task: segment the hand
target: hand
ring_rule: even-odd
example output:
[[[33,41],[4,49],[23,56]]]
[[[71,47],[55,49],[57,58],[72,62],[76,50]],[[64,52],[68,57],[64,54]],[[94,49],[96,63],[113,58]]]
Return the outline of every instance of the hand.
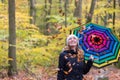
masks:
[[[90,58],[93,62],[94,59],[94,56],[92,55],[90,55],[89,60]]]

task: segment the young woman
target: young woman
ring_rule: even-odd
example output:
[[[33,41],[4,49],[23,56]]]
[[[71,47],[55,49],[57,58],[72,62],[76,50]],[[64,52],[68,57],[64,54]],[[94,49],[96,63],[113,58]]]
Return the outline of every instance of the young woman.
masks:
[[[69,35],[66,40],[66,42],[67,46],[66,46],[61,54],[60,53],[59,60],[59,64],[58,66],[59,70],[57,76],[57,80],[81,80],[83,79],[83,75],[89,72],[90,68],[92,67],[93,61],[93,56],[90,57],[90,60],[87,61],[87,63],[85,63],[84,58],[83,54],[84,55],[82,50],[78,48],[78,38],[74,35]]]

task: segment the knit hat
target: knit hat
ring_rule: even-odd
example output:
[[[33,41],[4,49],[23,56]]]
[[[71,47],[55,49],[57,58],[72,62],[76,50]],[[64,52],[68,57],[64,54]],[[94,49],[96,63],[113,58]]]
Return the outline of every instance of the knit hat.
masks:
[[[78,41],[78,37],[72,34],[68,36],[66,40],[66,44],[68,45],[68,40],[73,37],[77,39]]]

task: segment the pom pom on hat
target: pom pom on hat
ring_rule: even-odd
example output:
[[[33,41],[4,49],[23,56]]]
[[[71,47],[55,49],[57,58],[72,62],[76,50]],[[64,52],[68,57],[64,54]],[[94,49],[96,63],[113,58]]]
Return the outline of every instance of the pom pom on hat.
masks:
[[[78,41],[78,37],[72,34],[68,36],[66,40],[66,44],[68,45],[68,40],[73,37],[77,39]]]

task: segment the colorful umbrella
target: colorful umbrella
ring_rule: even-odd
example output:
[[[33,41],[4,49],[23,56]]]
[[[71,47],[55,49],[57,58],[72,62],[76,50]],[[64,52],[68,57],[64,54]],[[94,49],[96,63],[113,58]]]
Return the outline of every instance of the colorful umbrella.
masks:
[[[112,32],[113,31],[109,28],[106,28],[106,27],[91,23],[85,25],[86,29],[81,32],[81,31],[80,27],[76,28],[73,30],[73,34],[77,36],[79,39],[79,47],[80,47],[84,50],[84,54],[85,60],[88,60],[90,55],[93,55],[95,58],[93,65],[99,68],[100,68],[107,65],[118,61],[119,54],[120,44],[119,40],[116,37]]]

